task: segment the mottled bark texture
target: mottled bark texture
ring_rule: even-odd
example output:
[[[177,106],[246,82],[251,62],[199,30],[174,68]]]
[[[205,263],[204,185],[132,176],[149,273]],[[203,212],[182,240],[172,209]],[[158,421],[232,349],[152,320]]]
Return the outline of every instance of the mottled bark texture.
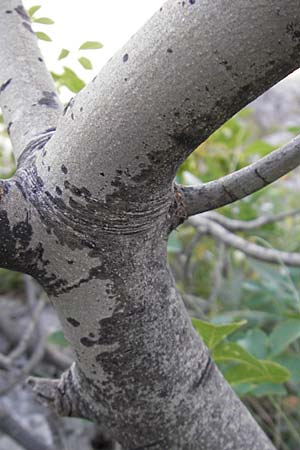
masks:
[[[226,383],[211,360],[207,350],[194,331],[167,264],[166,243],[170,230],[186,217],[187,212],[180,192],[173,189],[173,179],[179,165],[199,143],[242,107],[300,65],[300,12],[298,0],[216,0],[168,1],[146,25],[109,62],[95,79],[71,101],[62,115],[48,75],[39,72],[37,51],[28,21],[18,0],[3,0],[0,4],[1,47],[0,52],[0,102],[18,154],[23,149],[14,179],[2,183],[0,258],[2,265],[29,273],[39,281],[48,294],[59,316],[66,336],[76,354],[76,365],[58,382],[50,382],[47,388],[36,380],[31,380],[35,390],[63,413],[88,417],[104,425],[125,449],[183,450],[270,450],[274,448]]]

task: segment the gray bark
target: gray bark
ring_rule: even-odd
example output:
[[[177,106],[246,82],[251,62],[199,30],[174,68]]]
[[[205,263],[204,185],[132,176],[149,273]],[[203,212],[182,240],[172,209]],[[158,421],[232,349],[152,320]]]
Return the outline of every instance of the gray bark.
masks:
[[[76,356],[76,364],[58,381],[31,380],[34,390],[63,414],[87,417],[103,424],[125,449],[182,450],[270,450],[274,448],[220,374],[192,326],[167,265],[166,242],[169,233],[186,215],[180,192],[173,189],[173,180],[179,164],[219,126],[241,108],[300,65],[300,13],[298,0],[281,1],[262,0],[168,1],[146,25],[109,62],[92,83],[79,93],[62,114],[47,75],[38,71],[36,58],[32,59],[34,38],[15,0],[3,0],[0,5],[1,48],[0,53],[0,102],[7,125],[12,121],[11,132],[16,153],[20,155],[17,172],[11,181],[1,183],[0,226],[0,265],[28,273],[36,278],[47,292],[59,316],[63,328]],[[23,64],[20,57],[10,57],[10,42],[23,52],[30,64]],[[24,90],[29,84],[36,87],[24,94]]]

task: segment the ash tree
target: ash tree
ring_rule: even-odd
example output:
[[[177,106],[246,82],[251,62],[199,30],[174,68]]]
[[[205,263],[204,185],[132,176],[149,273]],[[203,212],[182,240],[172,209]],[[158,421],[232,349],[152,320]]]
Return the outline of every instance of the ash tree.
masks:
[[[75,363],[57,380],[31,378],[29,382],[37,396],[61,415],[86,418],[97,422],[126,449],[183,450],[272,450],[273,446],[225,381],[193,328],[167,264],[166,245],[169,233],[190,216],[214,209],[237,200],[265,186],[300,164],[300,138],[296,138],[287,145],[247,168],[201,186],[187,187],[174,184],[176,170],[189,154],[215,130],[240,109],[300,65],[300,12],[298,0],[215,0],[168,0],[145,26],[109,61],[96,78],[64,108],[59,99],[38,47],[28,16],[19,0],[2,0],[0,4],[0,105],[18,163],[16,174],[10,179],[0,181],[0,263],[2,267],[30,274],[39,282],[48,295],[59,317],[65,334],[74,352]]]

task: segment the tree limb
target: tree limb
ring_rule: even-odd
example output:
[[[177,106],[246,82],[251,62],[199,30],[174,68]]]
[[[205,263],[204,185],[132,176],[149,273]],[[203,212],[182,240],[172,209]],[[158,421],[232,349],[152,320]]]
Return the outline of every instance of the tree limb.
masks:
[[[278,264],[282,263],[288,266],[300,267],[300,253],[293,253],[266,248],[250,242],[232,233],[220,225],[210,220],[200,216],[198,216],[190,219],[190,222],[204,233],[216,238],[227,245],[235,248],[247,255],[256,259],[266,262]]]
[[[207,218],[223,226],[228,230],[233,232],[240,231],[249,231],[263,226],[269,224],[281,221],[288,217],[292,217],[296,216],[300,214],[300,209],[296,209],[284,212],[274,215],[263,215],[255,219],[247,221],[232,219],[227,217],[222,214],[213,211],[205,213],[202,217]]]
[[[23,448],[27,450],[54,450],[53,448],[45,444],[31,432],[21,425],[21,423],[13,416],[12,412],[2,402],[0,405],[0,431],[6,434]]]
[[[300,45],[295,32],[300,21],[298,0],[285,1],[284,9],[281,1],[259,0],[250,3],[246,0],[233,0],[224,4],[224,0],[183,2],[168,0],[150,20],[107,64],[90,84],[75,96],[48,147],[45,166],[39,170],[40,176],[46,178],[48,164],[52,167],[52,177],[60,173],[61,162],[56,157],[56,147],[60,146],[70,182],[79,186],[85,186],[93,197],[104,203],[107,194],[114,193],[114,209],[124,211],[123,205],[126,197],[127,211],[151,211],[153,204],[167,204],[170,200],[170,190],[177,168],[188,155],[215,130],[240,109],[281,79],[300,66]],[[247,23],[239,18],[247,12]]]
[[[2,0],[0,6],[0,25],[1,35],[0,58],[0,104],[5,122],[14,147],[14,152],[17,159],[29,142],[35,137],[56,126],[58,118],[62,110],[62,106],[56,94],[53,81],[45,65],[37,43],[37,39],[31,28],[30,20],[20,0]]]
[[[176,186],[182,196],[183,205],[185,206],[186,216],[190,216],[221,207],[241,199],[253,193],[270,184],[297,167],[300,163],[300,135],[281,148],[272,152],[258,161],[246,167],[221,178],[198,186]]]

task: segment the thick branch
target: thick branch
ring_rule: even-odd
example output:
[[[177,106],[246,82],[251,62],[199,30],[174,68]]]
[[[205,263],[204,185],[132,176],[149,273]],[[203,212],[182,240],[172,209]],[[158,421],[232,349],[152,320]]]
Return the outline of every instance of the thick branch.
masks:
[[[282,263],[288,266],[300,267],[300,253],[293,253],[262,247],[233,234],[222,226],[210,220],[200,216],[199,217],[190,218],[190,222],[198,228],[204,233],[208,234],[216,238],[220,241],[239,250],[245,254],[256,259],[266,262],[278,264]]]
[[[49,145],[49,149],[63,143],[61,147],[70,179],[76,179],[77,186],[85,186],[94,198],[104,201],[107,193],[114,193],[114,205],[123,209],[124,201],[128,210],[147,208],[142,203],[156,199],[156,206],[159,198],[166,202],[162,194],[169,193],[174,176],[179,165],[195,148],[223,123],[244,106],[278,81],[300,66],[300,13],[298,0],[290,0],[283,5],[281,0],[244,0],[188,1],[182,2],[170,0],[165,3],[157,14],[113,57],[89,86],[78,94],[68,109],[53,139]],[[55,152],[48,151],[43,172],[46,176],[48,162],[55,164],[55,176],[60,170],[60,161],[55,160]]]
[[[246,167],[226,176],[199,186],[176,186],[180,192],[185,209],[186,216],[189,216],[221,207],[241,199],[253,193],[270,184],[289,172],[300,164],[300,135],[282,147],[256,162]]]
[[[43,133],[50,128],[56,127],[58,117],[62,109],[61,104],[56,94],[53,81],[44,63],[37,43],[37,39],[31,28],[30,20],[20,0],[1,0],[0,5],[0,25],[1,35],[0,58],[0,104],[5,122],[12,141],[16,158],[18,157],[29,142],[37,135]]]
[[[15,180],[30,205],[30,223],[38,231],[29,238],[31,273],[45,288],[59,315],[66,337],[75,351],[81,391],[93,407],[92,415],[106,426],[126,448],[150,448],[156,450],[220,450],[220,445],[229,450],[269,450],[273,447],[221,376],[192,326],[167,265],[166,242],[170,226],[167,214],[173,198],[172,181],[178,164],[216,128],[241,107],[300,64],[300,43],[298,37],[300,18],[298,0],[291,0],[283,9],[281,0],[257,0],[249,4],[248,0],[184,1],[170,0],[130,42],[108,64],[101,73],[68,107],[45,151],[35,151],[31,164],[18,171]]]

